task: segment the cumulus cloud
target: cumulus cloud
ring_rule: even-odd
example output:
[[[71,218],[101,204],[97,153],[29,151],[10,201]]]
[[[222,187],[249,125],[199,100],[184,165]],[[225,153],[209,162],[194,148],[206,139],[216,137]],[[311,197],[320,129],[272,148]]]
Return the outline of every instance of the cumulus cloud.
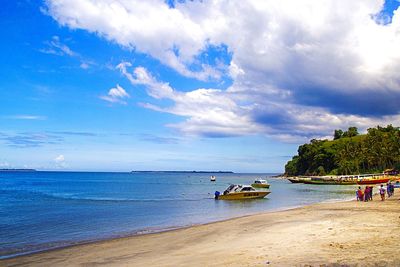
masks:
[[[55,158],[54,157],[54,161],[55,163],[57,168],[65,168],[67,165],[65,161],[65,159],[64,155],[61,154],[59,155]]]
[[[60,162],[64,162],[65,160],[65,159],[64,155],[61,155],[57,156],[54,160],[54,161],[59,163]]]
[[[97,34],[126,48],[150,55],[185,76],[199,79],[218,78],[225,74],[231,76],[233,83],[225,90],[200,88],[191,92],[182,92],[170,87],[168,83],[157,81],[145,68],[137,67],[131,72],[126,69],[132,66],[125,62],[119,65],[121,72],[134,84],[146,85],[148,94],[155,99],[170,99],[175,104],[167,107],[152,103],[143,103],[144,107],[185,117],[185,121],[180,124],[169,125],[188,133],[217,136],[263,133],[287,139],[326,135],[337,127],[352,125],[362,128],[387,123],[399,124],[400,71],[400,10],[395,10],[390,22],[380,23],[375,15],[381,13],[384,0],[338,0],[264,1],[250,0],[236,1],[220,0],[198,1],[175,1],[172,8],[161,0],[137,1],[117,0],[104,1],[86,0],[46,0],[48,13],[62,25],[75,29],[83,29]],[[202,63],[199,57],[212,46],[216,47],[225,46],[232,57],[226,68],[218,68]]]
[[[256,95],[239,93],[234,90],[203,89],[203,88],[188,92],[180,92],[173,88],[169,84],[158,81],[144,67],[135,67],[131,73],[127,68],[132,65],[126,62],[119,65],[120,71],[134,85],[144,85],[148,94],[156,100],[166,99],[172,100],[173,106],[162,106],[150,103],[141,103],[143,107],[157,111],[182,116],[188,118],[181,123],[167,125],[189,135],[197,135],[211,137],[220,137],[262,134],[272,136],[286,142],[296,142],[323,136],[330,135],[334,128],[354,126],[364,130],[371,126],[396,122],[400,122],[400,115],[369,118],[356,115],[336,114],[329,113],[325,108],[312,108],[289,103],[269,101],[260,95]]]
[[[115,88],[111,88],[108,93],[108,94],[104,96],[100,96],[100,98],[104,100],[109,102],[114,103],[126,104],[126,101],[123,99],[129,98],[130,96],[122,87],[117,84]]]

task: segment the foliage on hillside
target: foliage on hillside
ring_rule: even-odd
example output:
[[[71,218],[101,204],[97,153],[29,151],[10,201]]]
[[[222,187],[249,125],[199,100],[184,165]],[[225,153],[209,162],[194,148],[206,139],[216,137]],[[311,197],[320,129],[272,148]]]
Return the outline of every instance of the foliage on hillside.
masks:
[[[298,149],[298,155],[294,156],[285,166],[285,173],[290,176],[295,175],[322,175],[333,174],[338,175],[382,172],[386,168],[395,168],[400,169],[400,128],[389,125],[386,127],[369,128],[367,134],[363,135],[359,135],[356,127],[350,127],[347,131],[335,130],[334,135],[334,141],[313,139],[309,144],[300,145]]]

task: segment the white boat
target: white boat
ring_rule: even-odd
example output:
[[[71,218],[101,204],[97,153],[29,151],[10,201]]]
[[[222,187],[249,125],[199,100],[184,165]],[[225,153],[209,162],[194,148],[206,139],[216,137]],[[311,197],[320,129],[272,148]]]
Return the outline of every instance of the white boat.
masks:
[[[215,193],[215,199],[220,200],[237,200],[252,199],[263,198],[271,192],[269,191],[257,191],[256,189],[249,185],[236,185],[232,184],[223,192],[222,196],[217,190]]]
[[[212,175],[210,178],[210,181],[216,181],[216,176]]]
[[[256,179],[253,184],[250,185],[256,188],[269,188],[270,186],[267,181],[268,180],[260,179]]]

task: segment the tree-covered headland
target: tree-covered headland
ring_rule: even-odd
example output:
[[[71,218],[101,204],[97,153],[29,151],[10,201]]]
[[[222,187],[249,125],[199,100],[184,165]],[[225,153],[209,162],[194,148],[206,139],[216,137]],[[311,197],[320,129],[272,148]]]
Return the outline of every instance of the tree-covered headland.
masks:
[[[350,127],[347,131],[337,130],[334,131],[333,140],[321,140],[313,139],[307,144],[300,145],[298,149],[298,154],[288,161],[285,167],[285,174],[290,176],[299,175],[341,175],[371,173],[377,173],[389,168],[393,168],[400,169],[400,128],[389,125],[386,127],[369,128],[367,134],[359,135],[357,127]]]

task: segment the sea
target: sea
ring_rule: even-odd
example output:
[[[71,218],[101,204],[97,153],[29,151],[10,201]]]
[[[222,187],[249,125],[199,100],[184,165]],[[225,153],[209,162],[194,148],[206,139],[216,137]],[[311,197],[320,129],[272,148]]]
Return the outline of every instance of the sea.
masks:
[[[33,172],[0,172],[0,259],[83,243],[113,238],[158,232],[265,212],[289,209],[318,202],[354,199],[356,186],[291,184],[288,180],[273,177],[271,173],[258,174],[229,173],[136,172],[132,173],[98,172],[52,172],[37,171]],[[269,179],[271,193],[264,199],[240,201],[230,201],[214,200],[214,191],[222,191],[231,184],[250,184],[257,178]],[[210,182],[210,175],[216,175],[216,182]]]

